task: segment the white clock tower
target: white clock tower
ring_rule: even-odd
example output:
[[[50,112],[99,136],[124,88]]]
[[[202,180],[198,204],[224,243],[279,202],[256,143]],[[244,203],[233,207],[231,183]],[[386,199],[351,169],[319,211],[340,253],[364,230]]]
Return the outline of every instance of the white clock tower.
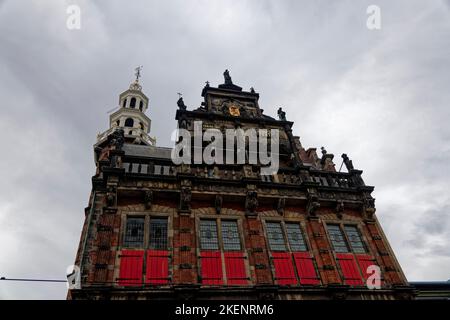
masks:
[[[136,79],[130,85],[129,89],[120,94],[119,99],[119,109],[110,115],[110,128],[102,133],[98,134],[96,145],[101,144],[107,137],[111,133],[116,129],[120,128],[124,130],[124,136],[126,141],[130,143],[145,145],[156,145],[156,140],[148,135],[150,131],[151,123],[150,118],[145,115],[145,111],[147,110],[149,101],[148,97],[142,92],[142,87],[139,82],[141,67],[137,67],[136,70]]]

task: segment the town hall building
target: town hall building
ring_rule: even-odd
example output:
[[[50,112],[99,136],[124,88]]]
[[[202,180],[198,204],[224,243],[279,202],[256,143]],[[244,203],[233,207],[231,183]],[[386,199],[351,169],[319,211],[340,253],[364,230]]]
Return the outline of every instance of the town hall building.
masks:
[[[361,170],[357,169],[345,153],[340,161],[324,149],[304,148],[298,136],[294,135],[294,124],[281,108],[266,107],[265,112],[259,104],[259,95],[252,87],[247,91],[234,83],[226,70],[223,83],[215,87],[207,82],[201,92],[203,100],[198,108],[188,108],[180,96],[175,117],[178,128],[194,134],[194,124],[201,121],[201,131],[213,128],[223,132],[227,129],[265,129],[267,133],[278,131],[278,171],[270,175],[261,174],[262,165],[258,163],[189,163],[175,164],[172,159],[172,148],[159,146],[150,134],[151,120],[146,114],[151,101],[143,92],[138,73],[135,81],[119,97],[118,110],[110,115],[110,128],[98,135],[94,148],[96,167],[75,263],[80,269],[81,287],[68,290],[69,299],[310,299],[412,299],[414,290],[408,283],[375,214],[375,200],[371,194],[375,187],[364,184]],[[378,274],[380,281],[378,288],[369,285]],[[335,167],[334,161],[344,164],[345,171]]]

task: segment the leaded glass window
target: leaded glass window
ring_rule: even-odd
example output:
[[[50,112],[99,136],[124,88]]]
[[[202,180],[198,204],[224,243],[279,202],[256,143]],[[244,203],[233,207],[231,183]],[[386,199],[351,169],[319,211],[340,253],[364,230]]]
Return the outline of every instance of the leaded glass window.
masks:
[[[140,217],[128,217],[127,219],[126,226],[124,242],[124,246],[129,247],[143,247],[144,243],[144,218]]]
[[[286,246],[285,241],[282,230],[281,223],[277,222],[267,222],[266,225],[269,244],[272,251],[286,251]]]
[[[353,252],[356,253],[366,253],[366,249],[362,240],[359,232],[356,226],[348,225],[347,225],[343,227],[345,231],[348,239]]]
[[[150,238],[149,243],[150,249],[159,250],[167,250],[167,232],[168,222],[167,218],[151,218],[150,223]]]
[[[225,220],[221,222],[223,249],[226,250],[241,250],[241,243],[238,230],[238,226],[237,221],[229,221]]]
[[[299,224],[297,223],[286,223],[285,225],[291,251],[307,251],[307,248],[304,237]]]
[[[331,242],[333,246],[335,252],[342,253],[350,252],[349,251],[348,246],[346,242],[345,238],[339,226],[340,225],[327,225],[327,227]]]
[[[218,239],[217,224],[215,220],[200,220],[200,239],[201,249],[212,250],[219,250]]]

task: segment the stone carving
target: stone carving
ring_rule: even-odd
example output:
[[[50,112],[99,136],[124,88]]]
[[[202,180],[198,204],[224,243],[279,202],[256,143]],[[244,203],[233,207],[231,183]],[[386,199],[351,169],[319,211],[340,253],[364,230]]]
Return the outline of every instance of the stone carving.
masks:
[[[308,196],[308,200],[306,209],[308,216],[316,216],[316,211],[320,206],[320,202],[319,204],[317,195],[313,194]]]
[[[344,201],[342,200],[338,200],[335,210],[338,218],[341,219],[342,219],[344,210]]]
[[[373,217],[376,211],[375,204],[375,198],[374,198],[369,195],[369,197],[365,197],[363,201],[363,214],[364,218],[369,219],[373,219]]]
[[[286,200],[285,198],[279,198],[278,200],[277,207],[277,211],[280,215],[284,215],[285,206]]]
[[[282,108],[280,107],[277,112],[279,119],[280,120],[282,121],[286,121],[286,112],[282,110]]]
[[[191,207],[191,197],[192,199],[191,189],[189,188],[183,188],[181,189],[180,200],[180,210],[183,211],[190,211]]]
[[[354,170],[353,164],[352,162],[347,155],[347,154],[343,153],[345,154],[342,154],[342,157],[345,165],[348,171]]]
[[[151,209],[153,201],[153,191],[149,190],[146,190],[144,196],[145,208],[147,209]]]
[[[106,196],[106,202],[108,207],[114,207],[115,205],[115,201],[116,197],[114,187],[110,186],[108,189]]]
[[[246,214],[253,215],[257,214],[255,212],[255,211],[258,205],[257,192],[255,191],[247,191],[246,199],[245,204]]]
[[[220,214],[222,209],[222,207],[223,199],[221,195],[216,195],[215,200],[215,209],[217,214]]]
[[[114,146],[115,150],[121,150],[124,142],[124,130],[122,129],[117,129],[109,136],[108,137],[108,141],[111,146]]]

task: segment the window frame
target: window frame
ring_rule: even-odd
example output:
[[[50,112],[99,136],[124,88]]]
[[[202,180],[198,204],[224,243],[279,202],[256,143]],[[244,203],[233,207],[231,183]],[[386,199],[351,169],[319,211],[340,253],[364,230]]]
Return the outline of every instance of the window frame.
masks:
[[[270,217],[263,219],[263,230],[265,234],[267,241],[266,245],[269,252],[287,252],[291,253],[300,252],[311,252],[312,248],[308,238],[305,226],[304,221],[300,220],[295,220],[285,219],[279,218]],[[276,222],[280,223],[286,249],[285,251],[272,250],[269,243],[267,223],[272,223]],[[302,251],[296,251],[292,250],[287,231],[286,224],[296,224],[299,228],[305,244],[306,250]]]
[[[242,218],[237,216],[222,216],[220,217],[208,215],[200,215],[195,218],[196,226],[196,231],[197,229],[196,235],[198,243],[198,251],[210,251],[231,252],[245,252],[246,246],[245,248],[245,243],[243,235]],[[200,226],[201,220],[215,220],[218,234],[218,249],[204,249],[201,247],[201,243]],[[236,222],[239,241],[240,243],[240,250],[225,250],[223,245],[222,228],[222,221],[232,221]]]
[[[324,221],[324,228],[330,245],[334,253],[345,253],[357,255],[367,254],[368,255],[373,255],[370,249],[367,239],[362,231],[359,223],[352,222],[348,222],[329,220],[331,221]],[[339,252],[335,251],[328,229],[328,225],[334,225],[338,226],[343,236],[348,249],[348,252]],[[345,225],[346,226],[354,227],[357,231],[364,248],[365,252],[356,252],[354,251],[349,238],[345,229]]]
[[[172,216],[164,213],[159,213],[127,212],[122,215],[122,221],[120,235],[120,242],[117,250],[127,249],[146,250],[160,250],[150,248],[150,222],[152,218],[163,218],[167,219],[167,247],[165,250],[169,251],[173,251],[173,238],[170,234],[169,230],[171,230],[172,226]],[[142,247],[133,247],[125,246],[126,229],[128,218],[144,218],[144,239]]]

